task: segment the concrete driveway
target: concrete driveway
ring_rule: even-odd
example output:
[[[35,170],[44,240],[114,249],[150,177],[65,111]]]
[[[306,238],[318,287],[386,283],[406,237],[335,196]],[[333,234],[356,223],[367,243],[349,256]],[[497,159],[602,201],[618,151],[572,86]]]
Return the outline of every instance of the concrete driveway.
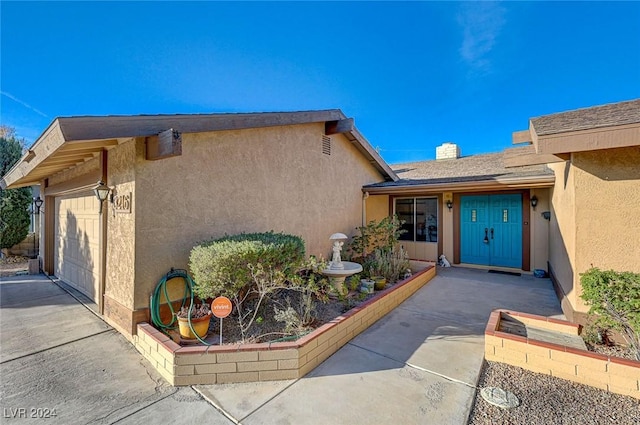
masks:
[[[25,408],[28,419],[32,408],[56,409],[57,418],[41,420],[51,423],[185,423],[200,419],[213,424],[371,424],[466,424],[483,358],[483,331],[490,312],[493,308],[506,308],[542,315],[562,317],[550,280],[489,273],[468,268],[438,269],[438,276],[399,307],[349,343],[304,378],[289,381],[185,387],[178,389],[167,386],[127,341],[71,296],[43,276],[4,279],[0,285],[0,402],[3,423],[25,423],[25,419],[10,417]]]

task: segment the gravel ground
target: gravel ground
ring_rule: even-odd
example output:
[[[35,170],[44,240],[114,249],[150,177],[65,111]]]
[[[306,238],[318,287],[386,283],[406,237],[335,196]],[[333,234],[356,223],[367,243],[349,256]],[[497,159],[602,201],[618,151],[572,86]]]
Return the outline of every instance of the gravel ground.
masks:
[[[521,402],[519,407],[507,410],[500,409],[484,401],[477,390],[474,404],[468,424],[548,425],[557,424],[577,425],[606,424],[611,425],[640,424],[640,401],[631,397],[627,397],[546,375],[530,372],[520,368],[495,362],[485,362],[478,384],[478,389],[489,386],[496,387],[513,392]]]
[[[0,277],[8,277],[15,276],[17,272],[24,271],[28,270],[28,258],[20,256],[12,256],[5,258],[0,258]]]

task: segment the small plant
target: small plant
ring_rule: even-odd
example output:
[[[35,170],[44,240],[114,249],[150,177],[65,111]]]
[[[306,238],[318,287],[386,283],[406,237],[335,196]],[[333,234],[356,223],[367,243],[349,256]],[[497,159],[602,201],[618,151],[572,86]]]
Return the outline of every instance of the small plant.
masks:
[[[360,286],[360,282],[361,276],[359,273],[349,277],[347,281],[347,286],[349,290],[349,291],[353,292],[358,290]]]
[[[634,353],[636,359],[640,361],[640,274],[630,272],[602,271],[597,268],[592,268],[581,274],[581,281],[583,292],[581,296],[590,307],[589,313],[595,316],[594,325],[603,329],[613,329],[620,332]]]
[[[211,310],[209,304],[205,303],[200,304],[195,304],[193,308],[191,314],[191,319],[196,319],[200,318],[205,317],[211,314]],[[189,306],[182,306],[180,310],[175,315],[179,318],[185,319],[189,317]]]

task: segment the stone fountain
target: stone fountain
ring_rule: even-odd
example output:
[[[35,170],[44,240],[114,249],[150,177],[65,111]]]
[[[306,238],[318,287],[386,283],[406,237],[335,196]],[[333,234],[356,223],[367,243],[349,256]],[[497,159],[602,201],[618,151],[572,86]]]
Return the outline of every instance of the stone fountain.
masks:
[[[329,238],[333,243],[333,256],[328,268],[321,271],[322,274],[330,278],[330,282],[337,293],[333,295],[339,295],[346,296],[348,292],[347,288],[344,284],[346,278],[355,274],[362,272],[363,268],[360,264],[341,260],[341,251],[345,240],[349,239],[346,235],[341,233],[335,233]]]

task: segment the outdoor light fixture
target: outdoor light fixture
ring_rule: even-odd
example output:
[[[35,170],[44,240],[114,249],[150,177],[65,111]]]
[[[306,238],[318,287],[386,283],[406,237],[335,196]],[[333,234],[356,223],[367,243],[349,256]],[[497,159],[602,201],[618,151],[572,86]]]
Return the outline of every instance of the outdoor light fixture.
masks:
[[[542,212],[541,215],[543,218],[550,221],[551,214],[550,211],[544,211],[546,212]]]
[[[447,209],[448,207],[449,211],[451,211],[453,206],[453,202],[451,200],[447,200],[446,203]]]
[[[40,214],[42,205],[43,204],[43,200],[38,196],[38,197],[33,199],[33,201],[35,208],[34,214]]]
[[[535,209],[538,203],[538,199],[536,195],[533,195],[530,200],[531,206]]]
[[[93,188],[93,190],[96,196],[99,201],[99,211],[100,215],[102,213],[102,209],[103,203],[108,197],[111,190],[108,186],[105,185],[103,181],[98,181],[97,185]]]

